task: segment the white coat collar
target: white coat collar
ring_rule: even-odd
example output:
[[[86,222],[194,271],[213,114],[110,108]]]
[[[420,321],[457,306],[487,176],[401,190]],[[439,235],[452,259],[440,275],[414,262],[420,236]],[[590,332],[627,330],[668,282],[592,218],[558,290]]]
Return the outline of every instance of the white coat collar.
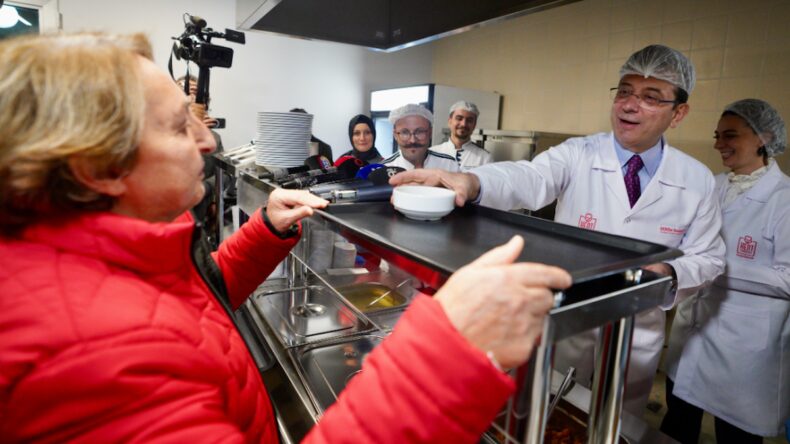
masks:
[[[781,179],[782,174],[776,162],[772,162],[768,167],[767,171],[763,177],[751,188],[744,193],[744,197],[748,199],[764,203],[769,200],[775,187]]]
[[[626,210],[633,214],[648,207],[660,199],[663,195],[662,186],[670,186],[685,189],[686,178],[682,178],[681,168],[672,168],[667,166],[684,160],[678,158],[678,150],[665,143],[661,161],[655,175],[634,207],[630,207],[618,157],[615,150],[613,133],[599,135],[599,146],[590,168],[605,171],[605,181],[610,191]]]

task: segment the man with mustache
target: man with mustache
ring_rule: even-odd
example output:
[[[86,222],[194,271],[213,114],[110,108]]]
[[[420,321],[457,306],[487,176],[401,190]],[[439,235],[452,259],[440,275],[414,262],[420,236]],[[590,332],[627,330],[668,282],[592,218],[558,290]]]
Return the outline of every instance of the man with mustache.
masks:
[[[685,255],[667,262],[650,265],[644,268],[662,275],[673,276],[677,291],[667,295],[664,306],[650,309],[636,315],[624,397],[624,409],[641,417],[654,380],[665,335],[666,310],[706,285],[723,272],[725,247],[719,234],[722,219],[714,193],[715,181],[709,169],[697,160],[670,145],[664,137],[664,132],[679,125],[689,111],[688,98],[695,84],[695,72],[691,61],[678,51],[662,45],[650,45],[632,54],[621,68],[617,85],[611,89],[612,102],[610,116],[612,132],[573,138],[540,154],[533,161],[495,162],[461,174],[424,170],[403,172],[390,179],[392,185],[414,183],[452,188],[456,193],[456,205],[470,201],[500,209],[525,208],[535,211],[557,200],[555,221],[587,229],[640,239],[680,249]],[[577,381],[589,386],[592,376],[596,332],[588,332],[558,342],[554,362],[556,370],[562,371],[570,365],[577,367]]]
[[[451,106],[448,122],[448,127],[450,131],[450,137],[448,141],[430,148],[434,151],[447,154],[455,157],[461,171],[465,172],[472,168],[492,162],[493,158],[491,154],[471,141],[471,136],[475,129],[479,114],[478,108],[474,103],[466,101],[458,101]]]
[[[401,167],[407,170],[426,168],[440,169],[452,172],[458,172],[459,168],[455,158],[446,154],[440,153],[429,149],[433,117],[432,113],[423,106],[415,104],[408,104],[390,111],[389,120],[393,125],[393,135],[398,144],[399,150],[381,163],[388,166]]]

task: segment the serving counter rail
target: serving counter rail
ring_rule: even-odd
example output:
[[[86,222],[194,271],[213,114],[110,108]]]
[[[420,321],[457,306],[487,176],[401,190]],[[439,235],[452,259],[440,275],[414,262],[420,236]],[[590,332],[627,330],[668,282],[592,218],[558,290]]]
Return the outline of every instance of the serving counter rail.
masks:
[[[521,234],[527,242],[519,260],[555,264],[568,270],[574,278],[574,286],[555,295],[556,304],[545,324],[541,342],[528,364],[512,372],[519,388],[482,442],[543,443],[552,378],[552,358],[555,341],[595,328],[601,328],[593,385],[578,407],[589,413],[587,443],[616,443],[622,434],[628,442],[672,442],[668,438],[646,427],[641,421],[622,412],[622,395],[635,313],[664,304],[672,280],[643,270],[639,267],[681,256],[681,251],[650,243],[576,228],[526,216],[471,205],[457,210],[438,222],[412,221],[395,212],[389,203],[332,204],[305,222],[305,230],[329,229],[383,260],[380,268],[370,267],[358,274],[352,272],[336,274],[310,268],[310,236],[306,233],[289,258],[285,273],[279,279],[267,281],[245,305],[247,315],[273,355],[268,371],[276,381],[265,380],[288,394],[272,397],[289,438],[299,439],[312,421],[316,421],[359,369],[367,353],[385,338],[416,291],[438,289],[450,274],[492,247],[504,243],[515,234]],[[259,178],[260,171],[254,167],[239,171],[239,205],[249,214],[264,203],[275,185]],[[397,292],[396,302],[380,310],[367,310],[370,300]],[[297,411],[310,417],[289,417],[287,411]],[[361,285],[364,302],[353,294]],[[375,297],[363,295],[376,287],[379,291]]]

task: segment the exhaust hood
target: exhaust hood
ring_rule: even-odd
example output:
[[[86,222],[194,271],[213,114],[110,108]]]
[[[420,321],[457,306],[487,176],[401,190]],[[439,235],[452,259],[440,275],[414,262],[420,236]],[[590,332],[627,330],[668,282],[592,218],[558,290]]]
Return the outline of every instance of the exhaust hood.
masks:
[[[390,52],[428,42],[480,26],[566,4],[580,0],[237,0],[237,22],[240,29],[264,31],[310,39],[325,40],[364,46],[372,49]]]

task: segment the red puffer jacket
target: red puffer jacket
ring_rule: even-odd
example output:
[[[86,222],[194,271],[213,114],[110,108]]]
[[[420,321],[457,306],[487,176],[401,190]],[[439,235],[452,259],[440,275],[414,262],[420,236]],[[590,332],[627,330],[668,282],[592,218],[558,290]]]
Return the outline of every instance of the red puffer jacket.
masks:
[[[226,292],[235,309],[286,255],[297,239],[280,240],[267,229],[259,213],[221,246],[212,263],[198,247],[193,221],[187,214],[172,224],[155,224],[106,213],[85,215],[59,224],[41,224],[27,228],[19,239],[0,238],[0,442],[277,442],[277,434],[269,400],[249,352],[215,294]],[[412,304],[393,335],[367,358],[364,370],[306,439],[312,442],[474,442],[513,389],[513,383],[455,331],[436,302],[423,297]],[[221,278],[212,280],[212,268]]]

